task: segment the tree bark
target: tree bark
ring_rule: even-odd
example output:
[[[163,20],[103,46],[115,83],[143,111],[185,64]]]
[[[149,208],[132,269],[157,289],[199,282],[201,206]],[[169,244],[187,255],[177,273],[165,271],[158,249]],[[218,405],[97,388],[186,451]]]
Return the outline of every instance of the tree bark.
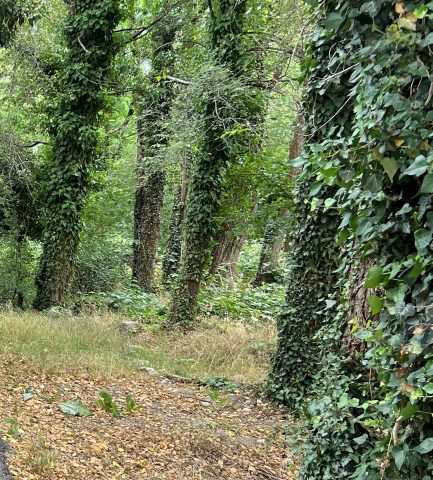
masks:
[[[188,179],[185,171],[182,176],[182,179],[178,194],[174,200],[172,215],[170,226],[170,233],[163,261],[163,282],[169,282],[173,275],[177,273],[181,259],[182,249],[182,241],[183,229],[186,211],[186,207],[188,191]]]
[[[215,275],[220,267],[224,263],[224,259],[228,256],[227,251],[230,247],[230,240],[229,238],[233,227],[232,222],[225,222],[222,226],[217,236],[217,241],[215,245],[214,250],[212,254],[212,261],[211,266],[209,270],[209,275]]]
[[[254,281],[254,286],[258,287],[265,283],[273,283],[276,279],[276,271],[278,267],[278,262],[284,241],[284,235],[286,228],[288,209],[280,209],[280,211],[277,218],[271,220],[267,225],[265,231],[258,268],[255,280]]]
[[[152,33],[154,52],[152,60],[152,86],[148,95],[140,101],[141,106],[137,123],[137,163],[138,183],[135,202],[134,217],[133,270],[132,274],[133,278],[144,291],[151,293],[154,289],[154,278],[158,239],[160,231],[160,219],[163,206],[165,176],[164,167],[161,163],[160,153],[167,142],[167,134],[165,127],[170,111],[173,92],[172,83],[158,81],[156,76],[171,69],[174,61],[173,54],[173,45],[176,29],[168,16],[164,21],[159,22]]]

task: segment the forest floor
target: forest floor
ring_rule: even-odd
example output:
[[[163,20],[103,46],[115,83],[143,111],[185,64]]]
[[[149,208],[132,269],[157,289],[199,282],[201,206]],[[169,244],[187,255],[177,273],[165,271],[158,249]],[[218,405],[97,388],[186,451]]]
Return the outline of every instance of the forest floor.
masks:
[[[16,340],[0,343],[0,431],[9,446],[7,460],[10,471],[16,479],[75,479],[218,480],[290,480],[296,477],[297,461],[288,434],[296,431],[295,423],[251,390],[239,388],[231,392],[184,382],[169,374],[158,374],[152,370],[109,372],[87,368],[88,358],[83,354],[81,366],[78,353],[69,357],[66,350],[56,369],[48,350],[54,346],[33,330],[32,336],[26,336],[27,346],[26,354],[19,350]],[[67,415],[60,410],[59,405],[79,397],[91,415],[82,417]],[[121,412],[117,419],[96,403],[101,390],[109,392]],[[133,399],[137,407],[128,412],[125,406],[127,397]],[[37,354],[40,349],[46,356],[46,369]],[[67,368],[64,355],[78,363]],[[46,319],[27,319],[45,327]],[[252,368],[247,362],[247,372]]]

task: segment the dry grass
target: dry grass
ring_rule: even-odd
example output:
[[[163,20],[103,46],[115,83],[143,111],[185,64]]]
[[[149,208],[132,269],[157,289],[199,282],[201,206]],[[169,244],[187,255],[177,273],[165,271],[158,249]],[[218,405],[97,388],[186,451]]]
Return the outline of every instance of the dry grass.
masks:
[[[157,370],[195,378],[224,377],[239,383],[256,383],[265,379],[268,371],[269,357],[275,338],[275,328],[271,325],[261,325],[251,326],[221,321],[203,324],[198,330],[185,335],[164,333],[160,331],[144,331],[139,335],[120,334],[118,330],[119,317],[108,315],[96,315],[85,317],[62,316],[57,319],[34,313],[18,313],[4,310],[0,315],[0,354],[9,354],[18,355],[24,360],[46,371],[57,372],[85,371],[92,375],[108,377],[113,374],[134,374],[139,366],[148,365]]]

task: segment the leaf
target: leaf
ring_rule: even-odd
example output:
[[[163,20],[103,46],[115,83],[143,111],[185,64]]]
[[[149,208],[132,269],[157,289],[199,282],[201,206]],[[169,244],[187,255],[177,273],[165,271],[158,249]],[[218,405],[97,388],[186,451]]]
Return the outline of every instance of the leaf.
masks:
[[[374,266],[369,269],[364,285],[365,288],[374,288],[380,285],[383,281],[385,277],[384,277],[382,268],[378,266]]]
[[[430,174],[426,175],[423,181],[420,191],[423,194],[428,194],[433,193],[433,173],[428,173]]]
[[[338,29],[343,22],[344,21],[344,17],[338,13],[336,12],[331,12],[333,13],[329,14],[324,23],[326,29],[329,30],[338,30]]]
[[[373,295],[368,298],[368,303],[371,309],[372,314],[375,315],[379,314],[382,310],[384,306],[385,300],[376,295]]]
[[[363,436],[357,437],[353,439],[358,445],[361,445],[365,443],[368,438],[368,436],[369,435],[365,434]]]
[[[384,157],[379,160],[381,164],[391,181],[392,182],[395,175],[398,169],[398,165],[396,161],[390,158]]]
[[[401,449],[394,454],[394,459],[397,469],[400,471],[403,465],[406,458],[406,451],[403,449]]]
[[[404,420],[408,420],[415,414],[419,411],[419,407],[416,405],[409,404],[401,410],[399,416],[403,417]]]
[[[403,29],[412,31],[416,31],[416,26],[417,20],[415,16],[411,15],[407,15],[404,17],[402,17],[398,19],[397,23],[400,29]]]
[[[421,175],[427,171],[428,167],[427,161],[425,157],[422,155],[418,155],[413,162],[403,173],[405,175],[411,175],[417,176]]]
[[[424,454],[428,453],[433,450],[433,438],[427,438],[417,447],[414,450],[418,452],[419,453]]]
[[[428,7],[425,5],[420,5],[419,7],[415,8],[415,10],[413,12],[414,16],[418,19],[421,19],[425,17],[428,11]]]
[[[395,9],[396,13],[401,15],[405,13],[404,4],[404,2],[397,2],[395,6]]]
[[[327,198],[324,203],[325,207],[328,209],[330,208],[336,203],[336,199],[331,198]]]
[[[75,400],[73,400],[59,404],[60,410],[65,414],[73,416],[84,417],[90,416],[91,413],[79,398]]]
[[[426,385],[423,388],[423,389],[426,393],[430,395],[431,394],[433,394],[433,383],[430,383]]]
[[[401,147],[405,142],[405,140],[401,138],[394,138],[393,140],[395,145],[396,145],[397,148]]]
[[[33,398],[34,396],[34,392],[32,387],[29,387],[25,389],[23,396],[24,401],[27,401]]]
[[[414,233],[415,239],[415,245],[419,253],[423,254],[426,253],[428,247],[432,239],[432,236],[433,232],[425,229],[419,229]]]

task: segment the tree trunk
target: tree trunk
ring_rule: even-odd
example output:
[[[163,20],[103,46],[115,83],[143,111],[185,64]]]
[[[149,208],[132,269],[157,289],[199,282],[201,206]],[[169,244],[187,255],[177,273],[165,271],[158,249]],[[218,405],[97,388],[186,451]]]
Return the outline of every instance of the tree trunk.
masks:
[[[36,281],[37,293],[34,305],[36,309],[44,309],[53,305],[66,303],[67,294],[71,279],[81,231],[81,217],[89,189],[90,175],[96,155],[98,140],[97,128],[101,111],[104,107],[104,93],[101,86],[107,83],[107,72],[117,48],[113,40],[113,31],[120,17],[119,0],[94,0],[90,9],[88,1],[76,0],[74,10],[69,19],[69,27],[66,31],[68,52],[63,73],[60,77],[58,87],[60,97],[50,130],[52,149],[52,155],[45,178],[45,226],[43,248],[39,270]]]
[[[185,218],[187,197],[188,193],[188,179],[185,171],[182,176],[182,179],[178,194],[174,200],[172,215],[170,226],[170,233],[163,261],[163,282],[169,282],[172,276],[177,273],[179,264],[180,264],[182,251],[182,239],[184,222]]]
[[[139,175],[139,184],[136,192],[134,214],[134,235],[133,258],[133,278],[144,291],[148,292],[152,292],[154,288],[154,275],[157,250],[157,245],[160,229],[160,216],[163,205],[165,173],[161,170],[157,170],[152,172],[145,172],[142,169]],[[142,151],[140,137],[138,150]],[[140,162],[142,155],[140,152],[137,156]]]
[[[314,376],[317,372],[320,355],[320,342],[314,339],[314,335],[327,319],[329,314],[324,302],[333,291],[337,276],[336,271],[338,263],[338,248],[335,241],[335,236],[339,220],[338,216],[332,212],[315,211],[311,212],[309,206],[304,203],[309,191],[309,185],[305,185],[299,195],[298,207],[295,213],[297,221],[295,234],[296,239],[290,253],[288,262],[289,270],[285,305],[277,322],[278,339],[276,352],[274,356],[270,381],[270,393],[284,403],[294,406],[299,401],[307,396]]]
[[[162,72],[169,71],[174,61],[172,52],[175,30],[172,22],[169,18],[158,23],[152,34],[154,52],[152,60],[152,86],[146,98],[140,100],[141,106],[137,123],[137,135],[138,139],[137,156],[138,185],[136,193],[134,217],[133,278],[144,291],[151,293],[154,289],[154,277],[161,213],[163,206],[165,175],[164,168],[159,157],[160,152],[167,142],[166,124],[170,111],[173,91],[170,83],[158,81],[156,77]]]
[[[367,349],[367,344],[352,333],[353,321],[361,328],[365,328],[368,321],[373,319],[370,307],[368,303],[369,297],[373,295],[383,296],[385,292],[378,288],[372,289],[364,289],[364,284],[367,277],[368,270],[374,265],[375,259],[369,259],[361,262],[354,262],[349,274],[350,280],[350,286],[348,302],[347,323],[343,339],[343,345],[350,355],[357,353],[365,353]]]
[[[286,228],[288,209],[281,209],[277,218],[272,220],[267,224],[264,236],[257,274],[253,284],[257,287],[261,286],[264,283],[273,283],[276,279],[276,271],[278,266],[278,262],[284,241],[284,235]]]
[[[215,246],[214,250],[212,254],[212,261],[211,266],[209,272],[210,275],[215,275],[220,267],[224,263],[224,259],[228,256],[227,250],[230,250],[230,239],[229,239],[233,226],[232,222],[225,222],[222,226],[217,236],[218,239]]]
[[[227,112],[227,104],[224,98],[216,97],[209,100],[206,106],[206,121],[204,145],[202,153],[199,158],[193,175],[189,197],[185,224],[186,228],[185,246],[177,285],[174,289],[171,310],[167,320],[167,324],[190,328],[195,320],[197,301],[197,297],[205,268],[210,254],[210,246],[215,234],[215,222],[219,208],[219,201],[222,193],[224,172],[232,159],[232,148],[224,137],[227,127],[227,123],[238,115],[236,111]],[[210,28],[212,49],[215,59],[229,70],[233,77],[240,77],[245,69],[243,43],[245,14],[247,5],[246,0],[216,0],[209,3],[210,11]],[[251,106],[251,110],[255,109],[249,120],[254,123],[258,105]],[[225,113],[230,118],[221,118]]]
[[[244,245],[247,239],[247,235],[242,235],[234,238],[231,243],[230,247],[227,251],[227,254],[223,260],[223,265],[225,265],[227,274],[233,281],[236,275],[236,270],[240,255],[242,251]]]

